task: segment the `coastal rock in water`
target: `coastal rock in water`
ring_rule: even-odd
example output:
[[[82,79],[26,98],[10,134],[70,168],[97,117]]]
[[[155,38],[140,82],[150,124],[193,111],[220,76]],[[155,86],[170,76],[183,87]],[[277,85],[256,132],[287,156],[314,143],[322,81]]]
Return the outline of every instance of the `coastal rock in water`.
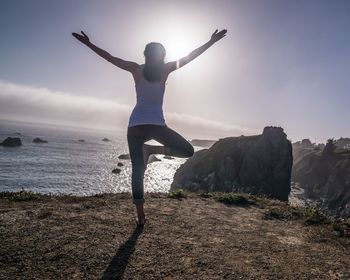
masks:
[[[117,166],[121,167],[125,165],[124,164],[120,162],[118,162]]]
[[[160,161],[162,160],[158,158],[153,154],[149,156],[148,163],[151,163],[156,161]]]
[[[79,139],[78,142],[85,142],[85,140],[83,139]]]
[[[208,149],[199,150],[181,166],[176,172],[171,186],[171,190],[182,188],[194,191],[204,191],[245,192],[260,195],[264,195],[286,201],[290,192],[290,183],[293,160],[291,143],[287,138],[282,128],[278,127],[265,127],[262,135],[230,137],[220,139],[216,142]]]
[[[117,157],[120,159],[130,159],[130,154],[122,154]]]
[[[35,143],[47,143],[49,142],[38,137],[36,138],[34,138],[32,142]]]
[[[103,138],[102,141],[106,142],[110,142],[111,140],[107,138]]]
[[[17,137],[8,137],[1,143],[0,144],[1,145],[2,145],[6,147],[10,147],[21,146],[22,144],[21,139]]]
[[[117,174],[118,174],[122,171],[121,170],[120,168],[116,168],[112,170],[112,173]]]

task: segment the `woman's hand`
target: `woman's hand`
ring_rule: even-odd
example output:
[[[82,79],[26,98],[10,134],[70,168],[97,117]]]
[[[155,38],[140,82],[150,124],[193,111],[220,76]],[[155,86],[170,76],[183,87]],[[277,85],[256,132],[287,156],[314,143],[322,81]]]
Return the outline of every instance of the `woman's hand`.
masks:
[[[212,35],[210,40],[201,46],[193,50],[190,54],[175,61],[173,61],[166,63],[168,73],[170,73],[175,70],[176,70],[190,62],[194,59],[200,55],[210,47],[216,42],[223,38],[226,34],[227,30],[225,29],[224,29],[219,32],[218,32],[217,28],[214,33]]]
[[[90,43],[89,37],[82,31],[80,32],[84,35],[83,36],[77,33],[73,32],[72,35],[77,39],[84,44],[88,45],[86,44]]]
[[[224,29],[219,32],[218,33],[218,29],[217,28],[211,36],[211,37],[210,41],[214,43],[218,41],[223,38],[226,34],[227,30],[225,29]]]

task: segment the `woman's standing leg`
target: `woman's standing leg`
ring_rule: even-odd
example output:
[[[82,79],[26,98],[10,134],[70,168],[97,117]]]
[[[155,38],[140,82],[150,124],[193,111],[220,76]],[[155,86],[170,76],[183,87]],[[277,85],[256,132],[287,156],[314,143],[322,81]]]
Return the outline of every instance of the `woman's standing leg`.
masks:
[[[144,196],[144,187],[143,182],[144,178],[145,168],[143,156],[143,145],[147,138],[140,135],[134,135],[140,133],[137,127],[131,127],[133,128],[128,128],[128,132],[127,137],[132,167],[132,171],[131,182],[132,187],[133,203],[135,204],[137,211],[139,225],[140,224],[144,223],[145,219],[145,215],[143,205],[145,201]]]

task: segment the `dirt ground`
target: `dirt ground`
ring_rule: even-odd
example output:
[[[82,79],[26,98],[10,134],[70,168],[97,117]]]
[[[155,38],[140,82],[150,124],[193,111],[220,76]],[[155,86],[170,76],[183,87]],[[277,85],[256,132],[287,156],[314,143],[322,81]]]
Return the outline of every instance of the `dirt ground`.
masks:
[[[264,219],[264,214],[271,206],[252,205],[243,207],[227,205],[213,199],[192,194],[181,200],[167,197],[167,194],[146,193],[145,211],[148,221],[144,227],[137,227],[135,221],[135,213],[130,194],[111,194],[94,197],[44,197],[31,201],[12,201],[7,198],[0,198],[0,279],[175,279],[350,279],[350,245],[349,238],[335,236],[328,225],[306,226],[299,220]]]

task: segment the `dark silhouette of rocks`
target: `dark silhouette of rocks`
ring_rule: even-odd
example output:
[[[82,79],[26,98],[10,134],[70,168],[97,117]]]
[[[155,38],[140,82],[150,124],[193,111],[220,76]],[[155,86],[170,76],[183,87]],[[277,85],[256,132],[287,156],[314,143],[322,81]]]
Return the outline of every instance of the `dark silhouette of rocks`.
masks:
[[[244,192],[261,195],[264,195],[286,201],[290,192],[290,186],[291,172],[293,160],[292,151],[292,145],[281,127],[265,127],[262,135],[230,137],[220,139],[216,142],[208,149],[199,150],[181,166],[176,172],[171,186],[171,190],[182,188],[192,191],[205,191]]]
[[[118,162],[117,166],[121,167],[125,165],[124,164],[120,162]]]
[[[316,145],[316,148],[319,150],[323,150],[325,146],[325,144],[321,143],[320,143]]]
[[[130,154],[122,154],[117,157],[120,159],[130,159]]]
[[[346,138],[340,137],[342,138],[337,139],[335,143],[338,148],[345,149],[350,149],[350,138]]]
[[[328,139],[328,140],[322,152],[322,155],[325,157],[333,157],[337,154],[335,154],[336,146],[334,139]]]
[[[103,138],[102,141],[106,142],[110,142],[111,140],[107,138]]]
[[[85,140],[83,139],[79,139],[78,142],[85,142]]]
[[[326,144],[322,143],[316,144],[317,143],[313,143],[308,139],[303,139],[302,141],[298,141],[294,143],[293,144],[293,149],[312,149],[316,148],[320,150],[322,150],[325,148]],[[333,142],[337,148],[344,149],[350,149],[350,138],[348,138],[340,137],[340,138],[336,140],[332,139]]]
[[[38,137],[37,137],[35,138],[34,138],[32,142],[35,143],[47,143],[49,142]]]
[[[293,147],[298,148],[308,149],[309,148],[313,148],[317,145],[313,143],[308,139],[302,139],[304,140],[293,143]]]
[[[214,144],[217,140],[213,140],[197,139],[193,139],[189,141],[191,144],[195,146],[208,148]]]
[[[292,181],[298,184],[305,191],[304,193],[307,198],[312,199],[319,204],[319,206],[329,214],[337,216],[341,216],[350,217],[350,150],[340,149],[336,146],[336,141],[329,139],[323,150],[319,149],[306,149],[294,151],[295,159],[292,171]]]
[[[1,143],[0,144],[1,145],[7,147],[12,147],[21,146],[22,144],[21,139],[17,137],[8,137]]]
[[[117,174],[118,174],[122,171],[121,170],[120,168],[116,168],[112,170],[112,173]]]

